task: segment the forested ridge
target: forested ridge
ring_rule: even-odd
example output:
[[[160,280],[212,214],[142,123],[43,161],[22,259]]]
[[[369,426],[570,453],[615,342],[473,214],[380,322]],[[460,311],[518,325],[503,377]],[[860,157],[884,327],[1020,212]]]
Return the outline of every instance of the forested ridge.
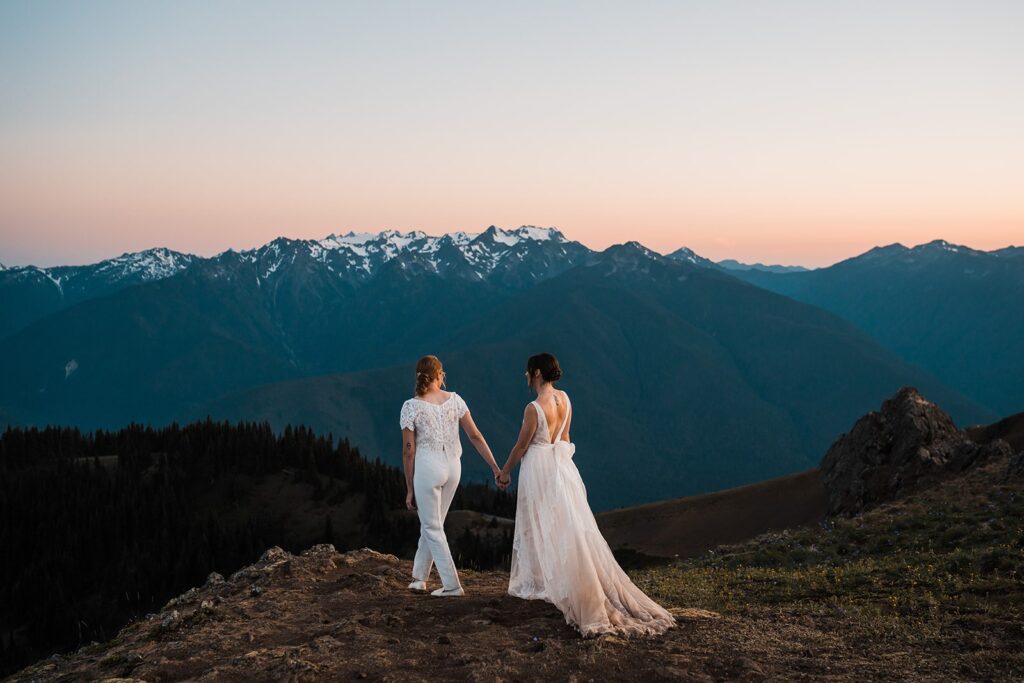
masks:
[[[277,434],[268,423],[205,421],[181,426],[175,423],[160,429],[134,424],[119,430],[84,433],[75,428],[7,428],[0,439],[0,676],[54,652],[113,636],[127,621],[155,610],[183,590],[202,583],[211,571],[227,574],[255,560],[265,548],[274,545],[297,551],[315,542],[332,542],[342,550],[369,545],[382,551],[411,556],[418,534],[417,519],[404,510],[405,484],[401,470],[365,457],[346,440],[317,434],[304,427],[288,427]],[[459,565],[484,569],[508,564],[509,533],[492,524],[490,529],[466,529],[450,538]],[[490,487],[462,486],[452,507],[507,517],[514,516],[514,497]]]

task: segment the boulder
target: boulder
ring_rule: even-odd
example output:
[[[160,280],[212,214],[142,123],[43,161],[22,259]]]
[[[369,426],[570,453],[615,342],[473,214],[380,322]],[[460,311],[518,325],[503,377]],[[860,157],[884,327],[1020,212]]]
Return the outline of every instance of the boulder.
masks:
[[[914,388],[904,387],[884,402],[879,411],[870,412],[858,420],[850,431],[840,436],[829,449],[820,464],[826,491],[829,513],[852,515],[883,502],[892,500],[913,489],[995,457],[1008,454],[1009,448],[1002,440],[984,444],[975,443],[936,405],[927,400]]]

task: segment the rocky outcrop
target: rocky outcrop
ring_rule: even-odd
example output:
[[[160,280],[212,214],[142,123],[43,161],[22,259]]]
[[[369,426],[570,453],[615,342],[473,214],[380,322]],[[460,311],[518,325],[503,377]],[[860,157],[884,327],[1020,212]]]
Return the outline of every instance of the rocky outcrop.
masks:
[[[860,418],[849,432],[840,436],[828,450],[821,464],[830,514],[854,514],[878,504],[894,499],[919,487],[994,457],[1008,457],[1011,449],[1005,442],[997,440],[987,444],[976,443],[955,425],[951,418],[936,405],[922,397],[915,388],[905,387],[883,403],[879,411],[871,412]]]

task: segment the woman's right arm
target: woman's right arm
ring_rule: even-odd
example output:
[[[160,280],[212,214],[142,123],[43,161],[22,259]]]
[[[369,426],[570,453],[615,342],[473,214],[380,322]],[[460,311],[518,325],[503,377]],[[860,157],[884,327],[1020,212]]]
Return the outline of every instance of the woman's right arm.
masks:
[[[405,428],[402,430],[403,440],[403,451],[402,455],[407,488],[406,505],[408,510],[416,510],[416,505],[413,482],[414,480],[415,458],[416,448],[415,431],[412,429]]]

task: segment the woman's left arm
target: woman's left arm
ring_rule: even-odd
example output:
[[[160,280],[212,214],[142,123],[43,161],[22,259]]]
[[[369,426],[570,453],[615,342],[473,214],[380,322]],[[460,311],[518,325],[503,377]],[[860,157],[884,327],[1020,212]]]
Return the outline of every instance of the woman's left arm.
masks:
[[[500,473],[498,479],[499,484],[507,486],[511,479],[511,471],[522,458],[528,449],[539,423],[535,410],[528,404],[525,409],[523,422],[518,439],[511,451],[507,461]]]
[[[403,446],[403,459],[404,471],[407,489],[406,504],[408,510],[416,510],[416,504],[414,490],[414,480],[416,445],[415,429],[406,428],[402,428]]]
[[[475,424],[470,412],[467,410],[459,421],[461,426],[466,433],[468,438],[480,455],[491,468],[493,476],[497,477],[500,471],[495,459],[482,433]]]

